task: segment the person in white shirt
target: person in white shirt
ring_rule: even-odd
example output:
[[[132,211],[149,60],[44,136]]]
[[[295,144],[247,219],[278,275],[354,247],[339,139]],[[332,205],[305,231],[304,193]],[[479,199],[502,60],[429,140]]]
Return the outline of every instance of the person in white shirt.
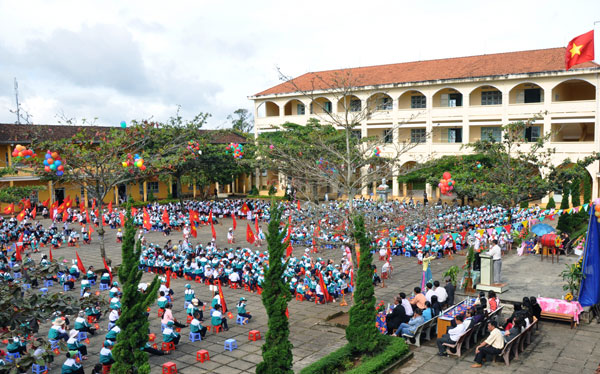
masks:
[[[493,240],[493,244],[492,248],[488,251],[488,255],[489,255],[493,258],[494,283],[501,283],[501,269],[502,265],[501,254],[501,249],[499,245],[497,240]]]
[[[426,285],[427,290],[425,294],[426,300],[430,302],[431,304],[431,297],[436,294],[435,293],[433,290],[433,284],[428,282]],[[439,299],[438,300],[439,302]]]
[[[433,285],[434,285],[433,292],[438,298],[438,303],[439,301],[440,305],[444,305],[446,303],[448,296],[446,289],[444,287],[440,287],[440,283],[436,280]]]
[[[406,299],[406,296],[402,291],[399,295],[401,299],[401,305],[404,307],[406,316],[410,317],[411,316],[413,315],[413,310],[409,300]]]
[[[448,330],[446,334],[445,334],[440,338],[438,338],[436,342],[439,350],[438,355],[441,356],[447,356],[446,350],[446,346],[442,345],[446,343],[455,344],[466,331],[465,325],[463,324],[464,318],[462,314],[455,316],[456,327]]]

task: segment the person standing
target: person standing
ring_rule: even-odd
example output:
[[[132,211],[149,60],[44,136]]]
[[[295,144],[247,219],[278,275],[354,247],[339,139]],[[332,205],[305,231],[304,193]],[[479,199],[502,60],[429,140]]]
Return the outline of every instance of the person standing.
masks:
[[[494,238],[492,248],[488,251],[488,255],[492,256],[493,261],[494,283],[501,283],[501,269],[502,265],[501,254],[501,249],[498,244],[498,240]]]
[[[475,364],[471,365],[472,368],[481,368],[482,366],[484,355],[487,362],[492,362],[497,355],[501,352],[504,347],[504,339],[501,332],[497,327],[496,321],[492,320],[488,322],[488,330],[490,334],[486,340],[479,345],[476,349]]]

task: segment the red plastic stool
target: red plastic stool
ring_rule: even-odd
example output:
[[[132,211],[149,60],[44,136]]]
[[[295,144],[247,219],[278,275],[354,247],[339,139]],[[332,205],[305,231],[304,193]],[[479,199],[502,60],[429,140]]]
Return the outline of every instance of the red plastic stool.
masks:
[[[218,333],[223,331],[223,329],[222,325],[218,325],[216,326],[212,326],[214,327],[213,331],[215,334],[219,334]]]
[[[169,352],[175,350],[175,344],[172,342],[163,342],[161,348],[162,351]]]
[[[108,374],[110,373],[111,367],[113,365],[103,365],[102,368],[102,373],[104,374]]]
[[[296,300],[299,301],[303,301],[304,299],[303,295],[299,293],[297,294],[296,295]]]
[[[162,365],[162,373],[165,374],[176,374],[177,372],[176,364],[172,362],[167,362]]]
[[[149,342],[154,342],[156,338],[156,335],[152,333],[148,335],[148,338]]]
[[[200,350],[198,351],[197,352],[197,361],[200,361],[202,364],[205,360],[206,361],[210,360],[209,356],[209,352],[206,350]]]
[[[261,335],[259,331],[257,330],[252,330],[248,332],[250,333],[249,334],[248,339],[252,341],[260,340],[261,339]]]

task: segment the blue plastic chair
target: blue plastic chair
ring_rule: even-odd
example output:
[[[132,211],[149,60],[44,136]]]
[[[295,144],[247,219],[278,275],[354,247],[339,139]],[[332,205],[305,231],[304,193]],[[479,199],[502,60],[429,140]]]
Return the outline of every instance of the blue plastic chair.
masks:
[[[237,315],[236,322],[236,324],[242,325],[244,324],[244,320],[245,318],[239,315]]]
[[[21,358],[21,356],[19,352],[12,353],[8,352],[6,354],[6,361],[10,363],[17,360],[17,359]]]
[[[224,348],[225,350],[232,351],[233,349],[237,349],[237,341],[234,339],[227,339],[226,341],[225,339]]]
[[[44,365],[32,364],[32,373],[37,374],[41,374],[48,371],[48,367]]]
[[[190,342],[202,341],[200,340],[202,340],[201,335],[202,334],[198,333],[190,332],[189,337]]]
[[[404,257],[411,257],[411,255],[410,251],[406,251],[404,255],[406,256]]]

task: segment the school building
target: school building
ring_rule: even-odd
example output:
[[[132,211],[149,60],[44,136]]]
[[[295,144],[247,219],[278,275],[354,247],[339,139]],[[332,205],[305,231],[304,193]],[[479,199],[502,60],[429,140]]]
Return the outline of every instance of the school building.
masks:
[[[381,151],[386,157],[398,157],[403,167],[445,155],[460,155],[468,152],[463,145],[482,139],[502,139],[502,126],[511,122],[530,119],[536,114],[545,113],[525,135],[527,140],[534,141],[544,134],[551,134],[549,147],[557,149],[552,161],[556,166],[568,158],[573,161],[600,151],[600,123],[598,117],[600,110],[600,65],[589,61],[565,71],[565,48],[546,49],[402,63],[305,73],[289,82],[281,83],[249,97],[254,102],[255,134],[273,130],[285,122],[305,124],[311,116],[326,124],[329,118],[326,112],[338,112],[368,110],[359,127],[360,136],[379,136],[383,144]],[[421,193],[424,187],[430,197],[440,196],[437,186],[414,186],[398,183],[397,178],[391,180],[393,197],[400,198]],[[587,168],[593,184],[593,198],[599,197],[600,163],[596,161]],[[341,77],[349,77],[356,82],[351,92],[341,98],[335,87]],[[408,152],[397,156],[391,143],[407,141],[416,145]],[[377,193],[374,185],[365,187],[363,194]],[[276,171],[262,171],[267,178],[276,178]],[[558,190],[554,199],[561,200]]]

